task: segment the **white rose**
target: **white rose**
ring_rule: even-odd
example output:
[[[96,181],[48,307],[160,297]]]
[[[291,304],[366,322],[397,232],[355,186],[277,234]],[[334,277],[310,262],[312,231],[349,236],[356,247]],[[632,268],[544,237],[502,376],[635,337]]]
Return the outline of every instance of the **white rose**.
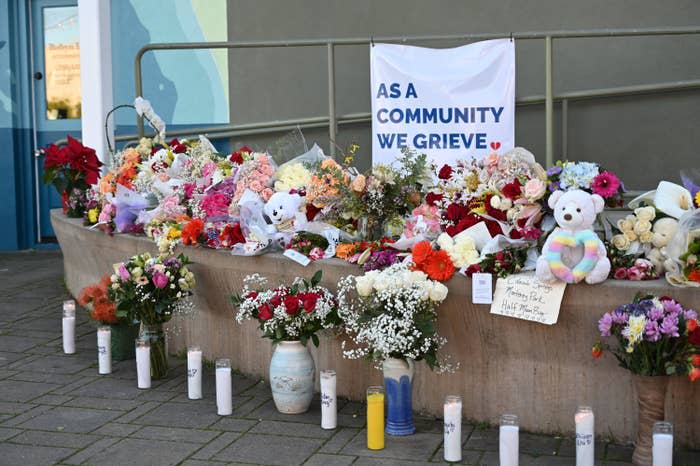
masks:
[[[646,220],[638,220],[635,224],[633,230],[637,235],[641,235],[642,233],[651,231],[652,226],[650,221]]]
[[[499,196],[493,196],[492,198],[491,196],[490,203],[491,207],[495,209],[499,209],[501,205],[501,200]]]
[[[635,241],[638,239],[637,235],[634,231],[630,230],[628,230],[624,232],[624,236],[631,242],[631,241]]]
[[[501,201],[500,206],[500,210],[504,211],[508,210],[513,206],[513,202],[508,198],[505,198]]]
[[[437,302],[441,302],[445,300],[447,296],[448,292],[448,288],[441,283],[435,282],[431,289],[429,297],[430,297],[430,300]]]
[[[427,276],[424,272],[420,271],[410,271],[408,277],[407,277],[409,282],[422,282],[426,280]]]
[[[372,291],[374,283],[373,284],[374,280],[369,277],[364,276],[362,277],[356,277],[356,288],[359,295],[363,297],[366,297],[370,295]]]
[[[650,231],[642,232],[639,236],[639,241],[643,243],[651,243],[654,237],[654,233]]]
[[[620,234],[613,236],[611,241],[614,247],[618,249],[618,250],[625,251],[630,247],[630,242],[628,238],[627,238],[625,234]]]
[[[645,207],[640,207],[635,209],[634,212],[637,217],[637,219],[642,220],[650,221],[654,219],[656,215],[656,211],[654,207],[649,206]]]
[[[633,229],[634,224],[633,222],[626,219],[619,219],[617,222],[617,227],[622,233],[629,231]]]

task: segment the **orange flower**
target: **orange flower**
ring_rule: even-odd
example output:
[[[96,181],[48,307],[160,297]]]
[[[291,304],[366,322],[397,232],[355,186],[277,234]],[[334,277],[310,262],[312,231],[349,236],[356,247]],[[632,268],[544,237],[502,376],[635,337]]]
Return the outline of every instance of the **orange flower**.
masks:
[[[112,193],[116,190],[114,186],[113,183],[115,176],[113,172],[109,172],[100,179],[99,184],[99,191],[101,194]]]
[[[698,325],[698,323],[696,319],[689,319],[686,324],[686,328],[688,329],[689,333],[692,332],[693,332],[697,329]]]
[[[93,284],[89,285],[82,289],[77,299],[78,304],[84,307],[93,301],[98,295],[104,295],[98,284]]]
[[[91,313],[91,318],[94,320],[106,323],[117,323],[119,319],[116,314],[116,305],[106,297],[98,299],[93,303],[93,309]]]
[[[695,382],[696,380],[700,379],[700,368],[698,367],[694,367],[689,373],[689,378],[691,382]]]
[[[175,220],[178,223],[186,223],[190,221],[192,219],[186,214],[181,214],[176,217]]]
[[[414,264],[419,267],[433,254],[433,250],[430,241],[423,241],[415,244],[412,251],[412,255]]]
[[[692,270],[688,275],[688,279],[691,281],[698,282],[700,283],[700,270],[698,269],[694,269],[696,270]]]
[[[356,248],[355,244],[351,243],[347,243],[345,244],[341,244],[336,246],[336,256],[344,260],[346,260],[355,254]]]
[[[204,227],[204,222],[200,219],[194,219],[189,222],[183,227],[181,236],[183,244],[188,245],[197,245],[200,237],[202,235]]]
[[[422,270],[428,275],[430,279],[441,281],[446,281],[450,279],[456,270],[454,265],[448,253],[443,250],[435,251],[431,254],[428,257],[422,265]]]
[[[133,187],[132,181],[137,175],[137,169],[132,166],[127,169],[120,172],[120,173],[117,177],[117,183],[122,185],[130,189],[134,188]]]

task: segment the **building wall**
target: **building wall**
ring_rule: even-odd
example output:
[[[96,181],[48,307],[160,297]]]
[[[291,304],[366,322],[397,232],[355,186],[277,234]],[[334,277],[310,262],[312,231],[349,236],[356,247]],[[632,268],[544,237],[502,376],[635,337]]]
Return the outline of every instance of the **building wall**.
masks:
[[[411,0],[358,1],[322,0],[270,0],[263,2],[230,0],[228,11],[229,40],[278,40],[306,38],[437,35],[519,31],[665,27],[697,24],[700,17],[700,3],[692,0],[653,1],[565,0],[518,1],[460,0],[423,1]],[[692,165],[700,145],[699,118],[700,90],[665,94],[574,102],[569,104],[568,159],[597,161],[622,175],[629,189],[649,188],[662,178],[678,181],[678,170]],[[700,36],[556,40],[554,50],[554,93],[579,90],[700,78]],[[230,54],[229,71],[231,121],[235,123],[325,115],[327,111],[326,49],[286,49],[243,50]],[[368,46],[342,46],[336,50],[336,76],[337,108],[339,114],[370,111]],[[544,95],[544,42],[519,39],[516,43],[516,96]],[[544,107],[519,107],[516,113],[516,144],[529,148],[543,164],[545,148]],[[337,143],[341,149],[356,140],[362,147],[362,165],[369,166],[371,143],[369,126],[341,127]],[[555,106],[555,158],[562,154],[560,108]],[[327,131],[305,131],[306,137],[328,148]],[[240,142],[253,142],[264,148],[275,136],[267,138],[243,138]],[[453,46],[459,43],[432,43],[428,46]]]

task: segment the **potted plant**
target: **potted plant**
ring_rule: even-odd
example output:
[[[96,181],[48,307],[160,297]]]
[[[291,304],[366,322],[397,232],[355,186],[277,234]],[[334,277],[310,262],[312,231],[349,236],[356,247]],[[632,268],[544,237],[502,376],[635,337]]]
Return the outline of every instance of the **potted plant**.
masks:
[[[117,316],[127,320],[140,322],[140,337],[149,337],[151,348],[151,375],[154,380],[167,376],[168,365],[163,324],[169,321],[176,312],[184,313],[193,306],[188,298],[192,293],[195,283],[194,275],[186,266],[191,263],[187,257],[181,254],[177,257],[160,255],[153,258],[149,253],[134,255],[126,262],[114,264],[114,271],[110,279],[112,284],[109,289],[109,296],[117,305]]]
[[[447,341],[436,332],[437,308],[446,297],[449,289],[441,283],[429,279],[423,271],[411,270],[410,264],[395,264],[381,271],[374,270],[357,277],[352,275],[342,278],[338,285],[339,314],[346,330],[356,347],[348,350],[343,342],[344,356],[351,359],[365,357],[381,364],[384,374],[388,406],[386,432],[392,435],[409,435],[415,431],[412,414],[412,386],[414,361],[425,360],[429,367],[440,372],[455,369],[443,358],[439,358],[438,351]]]
[[[289,285],[280,285],[274,288],[266,288],[267,279],[257,274],[247,276],[244,281],[244,287],[240,294],[231,295],[232,302],[238,307],[236,318],[238,323],[248,320],[256,320],[265,338],[269,338],[276,345],[270,364],[270,380],[274,403],[280,412],[288,414],[302,413],[307,411],[313,397],[315,370],[313,359],[306,345],[311,340],[315,346],[319,345],[318,331],[335,328],[340,323],[337,313],[337,300],[329,290],[319,285],[323,272],[317,271],[310,281],[298,277]]]
[[[664,403],[669,376],[679,374],[687,374],[692,382],[700,378],[700,332],[698,328],[697,313],[693,310],[687,309],[670,297],[638,293],[631,303],[625,304],[606,314],[599,320],[598,327],[602,337],[614,338],[616,344],[604,346],[614,354],[622,367],[632,372],[638,400],[638,431],[633,458],[633,463],[638,466],[651,466],[651,450],[652,430],[654,422],[664,420]],[[604,347],[601,343],[596,343],[593,348],[593,357],[600,357]]]
[[[111,329],[111,355],[113,360],[118,361],[134,359],[135,355],[134,341],[138,333],[139,326],[132,320],[130,321],[126,318],[120,318],[117,314],[117,305],[109,298],[109,288],[111,284],[110,274],[103,276],[99,282],[89,285],[82,289],[77,300],[80,305],[88,310],[90,319],[101,325],[109,325]]]
[[[41,150],[45,154],[43,182],[47,184],[52,183],[61,196],[63,212],[70,217],[79,218],[83,216],[87,200],[85,194],[88,189],[98,181],[102,164],[99,160],[94,149],[84,146],[77,140],[68,135],[66,145],[59,147],[53,144]]]

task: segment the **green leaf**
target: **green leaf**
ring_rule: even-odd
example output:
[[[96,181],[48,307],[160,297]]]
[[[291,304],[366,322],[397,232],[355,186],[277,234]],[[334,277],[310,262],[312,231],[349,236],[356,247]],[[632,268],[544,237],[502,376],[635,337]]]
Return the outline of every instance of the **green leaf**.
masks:
[[[307,345],[307,341],[308,339],[306,335],[302,335],[300,338],[300,343],[305,346]]]
[[[312,287],[313,286],[315,286],[321,282],[322,276],[322,270],[318,270],[313,276],[311,280]]]
[[[127,312],[123,310],[117,310],[115,314],[117,317],[122,318],[127,317]]]
[[[314,347],[319,347],[319,343],[320,344],[318,336],[316,334],[312,334],[311,336],[313,343],[316,346]]]

